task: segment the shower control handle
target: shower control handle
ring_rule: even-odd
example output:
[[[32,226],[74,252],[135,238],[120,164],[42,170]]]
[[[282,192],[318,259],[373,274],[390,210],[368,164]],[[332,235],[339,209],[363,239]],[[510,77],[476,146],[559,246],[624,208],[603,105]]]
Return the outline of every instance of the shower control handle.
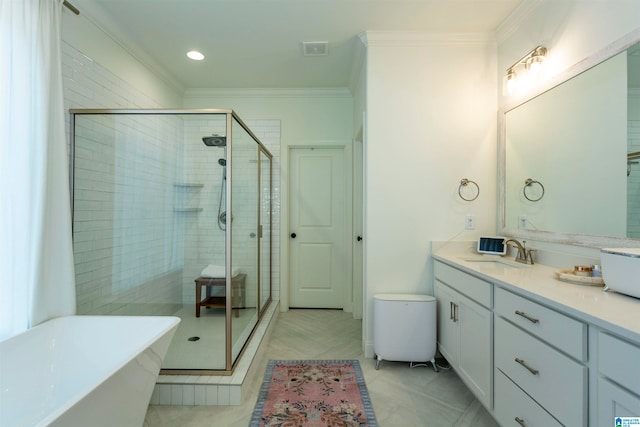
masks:
[[[297,233],[291,233],[290,237],[294,239],[295,239],[297,235],[295,234]]]

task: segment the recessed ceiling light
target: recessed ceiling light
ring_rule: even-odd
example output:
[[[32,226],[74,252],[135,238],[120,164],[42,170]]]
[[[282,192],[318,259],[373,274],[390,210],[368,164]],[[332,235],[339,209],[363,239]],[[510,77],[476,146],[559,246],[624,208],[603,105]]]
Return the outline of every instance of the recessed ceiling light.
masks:
[[[204,59],[205,57],[202,53],[194,50],[192,51],[190,51],[186,54],[190,59],[199,61]]]

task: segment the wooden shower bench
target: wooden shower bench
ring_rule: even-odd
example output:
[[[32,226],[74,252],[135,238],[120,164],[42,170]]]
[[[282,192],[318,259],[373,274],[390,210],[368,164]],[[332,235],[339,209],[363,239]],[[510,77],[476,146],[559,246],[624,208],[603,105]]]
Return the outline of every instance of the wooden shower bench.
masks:
[[[195,279],[196,291],[196,317],[200,317],[200,311],[201,307],[226,307],[225,296],[212,296],[212,290],[216,287],[225,291],[226,282],[226,278],[219,278],[199,277]],[[235,317],[239,317],[239,307],[245,307],[245,291],[246,273],[239,273],[231,279],[231,303]],[[206,288],[204,300],[202,298],[202,287]]]

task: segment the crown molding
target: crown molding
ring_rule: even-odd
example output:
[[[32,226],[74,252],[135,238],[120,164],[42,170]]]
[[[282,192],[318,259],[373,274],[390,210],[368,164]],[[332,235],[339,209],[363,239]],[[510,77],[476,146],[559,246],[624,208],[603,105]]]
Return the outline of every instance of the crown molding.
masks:
[[[524,0],[519,6],[515,8],[509,16],[499,25],[495,31],[495,38],[498,44],[502,43],[521,27],[522,23],[526,21],[531,15],[545,0]]]
[[[80,0],[78,6],[81,10],[82,16],[113,41],[136,60],[162,81],[170,86],[180,94],[184,92],[185,88],[182,83],[149,55],[138,45],[132,42],[123,27],[104,11],[105,10],[94,1]]]
[[[347,88],[338,87],[336,88],[247,88],[187,88],[184,93],[184,98],[208,98],[217,97],[262,98],[303,98],[307,97],[324,98],[351,98],[351,91]]]
[[[424,46],[467,45],[472,44],[495,44],[495,36],[491,33],[446,33],[399,31],[365,31],[358,35],[362,43],[367,47],[401,47]]]

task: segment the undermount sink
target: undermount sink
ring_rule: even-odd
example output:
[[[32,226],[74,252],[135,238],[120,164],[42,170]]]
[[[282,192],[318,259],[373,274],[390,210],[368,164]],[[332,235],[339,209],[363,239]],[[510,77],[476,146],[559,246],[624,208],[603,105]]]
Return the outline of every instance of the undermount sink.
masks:
[[[516,262],[511,260],[503,259],[490,258],[478,257],[469,257],[467,258],[462,258],[462,260],[467,262],[478,263],[483,267],[498,268],[527,268],[531,265]]]

